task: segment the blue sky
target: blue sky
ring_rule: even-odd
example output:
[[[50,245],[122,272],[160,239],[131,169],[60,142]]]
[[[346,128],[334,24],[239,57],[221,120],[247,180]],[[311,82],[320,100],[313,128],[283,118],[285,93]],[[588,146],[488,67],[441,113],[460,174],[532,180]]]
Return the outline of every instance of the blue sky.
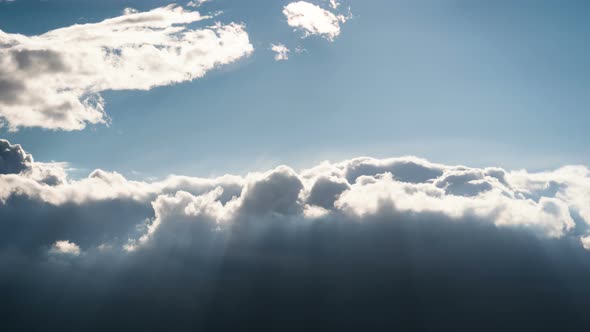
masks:
[[[249,57],[209,73],[202,79],[145,91],[116,91],[103,93],[107,112],[112,120],[110,126],[92,125],[83,130],[67,132],[25,127],[14,133],[3,129],[0,135],[24,146],[40,161],[69,161],[73,167],[88,171],[101,168],[142,177],[161,177],[171,173],[206,176],[263,169],[280,164],[303,168],[325,159],[336,160],[362,155],[381,157],[415,155],[439,162],[466,164],[471,166],[496,165],[511,168],[545,169],[568,164],[589,164],[588,131],[590,116],[586,109],[590,101],[590,60],[586,41],[590,28],[585,16],[590,6],[586,1],[401,1],[342,1],[342,6],[351,6],[354,18],[342,25],[342,32],[332,43],[314,35],[304,39],[288,25],[281,11],[288,1],[227,1],[215,0],[197,9],[202,12],[224,11],[218,19],[223,22],[244,22],[255,52]],[[171,3],[167,1],[22,1],[0,4],[0,29],[6,32],[33,35],[78,23],[95,22],[119,15],[125,7],[147,10]],[[275,62],[268,44],[281,42],[293,49],[298,45],[308,50],[302,54],[292,54],[288,61]]]

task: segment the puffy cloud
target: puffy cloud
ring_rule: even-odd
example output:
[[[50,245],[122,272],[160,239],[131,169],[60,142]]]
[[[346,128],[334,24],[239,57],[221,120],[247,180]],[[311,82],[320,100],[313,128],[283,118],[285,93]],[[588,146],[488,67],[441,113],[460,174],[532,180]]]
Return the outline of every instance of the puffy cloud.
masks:
[[[443,174],[444,166],[431,163],[422,159],[409,157],[411,158],[395,158],[378,160],[371,158],[356,158],[345,164],[345,177],[350,183],[354,183],[359,176],[372,176],[385,173],[390,173],[394,176],[396,180],[403,182],[418,183],[426,182],[437,178]]]
[[[522,327],[562,327],[564,320],[573,326],[585,326],[590,264],[588,260],[587,204],[590,193],[590,171],[584,166],[570,166],[546,172],[509,171],[497,168],[481,168],[436,164],[414,157],[375,159],[364,157],[333,163],[329,161],[299,172],[285,166],[243,176],[225,176],[209,179],[175,176],[158,181],[132,181],[119,174],[96,169],[87,178],[50,183],[39,180],[31,170],[0,175],[0,291],[4,294],[0,320],[6,328],[78,330],[87,325],[97,330],[185,328],[201,327],[206,330],[234,330],[238,326],[257,321],[254,327],[277,329],[293,319],[318,320],[324,329],[340,329],[365,326],[368,321],[405,330],[444,328],[472,331],[475,327],[490,326],[490,330],[506,330],[506,324],[487,325],[501,309],[511,321],[524,320]],[[539,313],[555,319],[535,325]],[[460,324],[468,311],[470,324]],[[55,163],[54,169],[68,166]],[[42,167],[32,162],[31,169]]]
[[[0,32],[0,116],[12,130],[22,127],[39,127],[68,130],[81,130],[88,124],[107,123],[101,92],[107,90],[146,90],[156,87],[197,79],[216,67],[233,62],[250,54],[253,49],[243,25],[234,23],[224,24],[217,23],[206,27],[193,28],[192,24],[210,18],[174,5],[143,12],[127,8],[122,16],[104,20],[98,23],[79,24],[50,31],[41,35],[29,36]]]
[[[76,256],[80,255],[80,250],[79,246],[74,243],[70,242],[66,240],[61,240],[63,241],[56,241],[51,251],[52,253],[61,254],[72,255]]]
[[[349,220],[382,219],[393,214],[404,220],[417,215],[438,216],[442,220],[474,220],[497,227],[527,230],[542,237],[559,238],[576,235],[590,220],[588,204],[590,197],[590,170],[581,166],[569,166],[551,172],[529,173],[525,171],[510,172],[497,168],[475,168],[437,164],[413,157],[377,159],[363,157],[336,163],[326,162],[298,173],[285,165],[264,173],[253,173],[244,177],[227,175],[219,178],[209,179],[174,176],[155,182],[131,181],[117,173],[97,170],[84,179],[68,180],[64,163],[37,164],[20,146],[4,142],[7,174],[0,175],[0,200],[5,205],[0,212],[0,219],[23,219],[21,233],[36,227],[46,228],[42,220],[37,221],[40,207],[49,222],[55,222],[75,210],[77,218],[60,222],[60,231],[46,231],[40,246],[66,238],[85,246],[98,246],[105,243],[133,250],[157,237],[158,232],[165,232],[168,238],[195,233],[179,231],[180,226],[193,227],[191,220],[205,220],[208,230],[227,229],[248,220],[286,219],[313,222],[317,219],[343,218]],[[14,222],[4,224],[4,234],[10,234]],[[110,205],[114,207],[100,213],[94,212]],[[94,237],[83,233],[93,228]],[[105,218],[104,229],[100,230],[101,218]],[[166,230],[167,225],[174,225],[174,231]],[[117,211],[121,211],[121,218],[117,218]]]
[[[307,199],[307,203],[314,206],[318,206],[327,209],[333,209],[335,203],[341,194],[350,188],[350,186],[346,180],[338,177],[325,177],[323,176],[316,179],[311,188],[309,195]]]
[[[279,61],[288,60],[288,54],[290,51],[286,46],[280,43],[278,44],[271,44],[271,50],[276,53],[274,57],[275,61]]]
[[[11,145],[9,141],[0,138],[0,174],[17,174],[30,168],[33,161],[32,156],[26,153],[23,148],[19,144]]]
[[[529,173],[525,171],[507,171],[497,168],[475,168],[437,164],[413,157],[377,159],[363,157],[336,163],[325,162],[297,173],[285,165],[264,173],[252,173],[244,177],[228,175],[212,179],[177,176],[154,182],[132,181],[117,173],[100,170],[93,171],[87,178],[72,180],[67,178],[66,163],[38,163],[18,145],[2,140],[4,173],[0,177],[0,226],[4,239],[2,247],[12,247],[33,253],[66,238],[80,246],[81,250],[104,247],[133,251],[145,247],[168,247],[174,243],[190,245],[190,239],[216,237],[248,224],[255,225],[263,221],[285,220],[285,224],[306,224],[330,219],[363,222],[370,220],[426,218],[437,220],[474,221],[500,228],[525,230],[544,238],[564,238],[580,236],[590,220],[588,204],[590,197],[590,171],[582,166],[569,166],[550,172]],[[584,237],[579,240],[585,244],[588,240]],[[30,232],[36,236],[26,236]]]
[[[331,12],[311,3],[303,1],[296,1],[298,2],[293,2],[284,7],[283,13],[287,19],[288,25],[296,29],[304,32],[304,37],[312,35],[318,35],[332,42],[340,33],[340,23],[344,23],[348,18],[342,15],[336,15]]]

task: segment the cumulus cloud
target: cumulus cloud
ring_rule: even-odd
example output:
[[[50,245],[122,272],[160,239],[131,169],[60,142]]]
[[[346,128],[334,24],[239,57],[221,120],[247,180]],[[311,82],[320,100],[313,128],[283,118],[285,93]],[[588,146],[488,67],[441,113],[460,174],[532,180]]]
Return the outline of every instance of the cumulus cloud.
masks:
[[[133,251],[157,236],[158,232],[192,234],[178,230],[178,219],[186,220],[179,224],[190,228],[194,220],[205,220],[210,230],[231,228],[245,220],[285,219],[313,222],[314,218],[355,220],[380,219],[393,214],[402,219],[412,216],[438,216],[442,220],[473,220],[500,228],[521,229],[546,238],[572,237],[590,221],[588,202],[590,198],[590,171],[582,166],[568,166],[549,172],[508,171],[497,168],[475,168],[437,164],[413,157],[384,159],[358,158],[336,163],[325,162],[315,167],[297,172],[285,165],[264,173],[253,173],[244,177],[228,175],[212,179],[175,176],[156,182],[130,181],[118,173],[96,170],[85,179],[69,180],[63,163],[34,163],[31,156],[19,146],[3,141],[4,149],[2,157],[4,174],[0,176],[0,201],[5,205],[0,211],[6,218],[28,220],[20,223],[23,233],[35,227],[48,228],[43,222],[62,219],[68,211],[76,210],[76,220],[61,221],[60,232],[47,232],[40,246],[67,238],[85,246],[113,245]],[[42,208],[48,220],[37,220],[37,208]],[[74,234],[85,227],[94,230],[95,237],[85,233]],[[113,204],[118,208],[96,214],[97,210]],[[14,231],[12,223],[5,223],[4,234]],[[164,230],[169,223],[174,223],[175,232]],[[106,218],[103,229],[99,231],[102,218]],[[123,212],[121,218],[117,218],[117,209]]]
[[[275,61],[281,61],[288,60],[289,57],[288,54],[291,51],[283,44],[280,43],[276,44],[271,44],[271,50],[276,53],[274,57]]]
[[[51,129],[80,130],[88,124],[106,123],[108,119],[104,111],[104,102],[99,93],[106,90],[146,90],[156,87],[197,79],[216,67],[233,62],[250,54],[254,50],[243,25],[235,23],[223,24],[217,23],[195,29],[192,24],[211,18],[175,5],[171,5],[146,12],[139,12],[130,8],[126,9],[122,16],[104,20],[98,23],[80,24],[54,30],[35,36],[27,36],[0,31],[0,116],[12,131],[22,127],[42,127]]]
[[[17,174],[30,168],[33,161],[31,155],[26,153],[23,148],[19,144],[11,145],[9,141],[0,138],[0,174]]]
[[[307,322],[316,317],[329,330],[364,325],[369,321],[402,329],[446,326],[469,331],[491,320],[486,314],[508,309],[510,321],[545,313],[556,322],[542,325],[557,328],[565,320],[577,326],[585,322],[590,264],[588,260],[587,205],[590,195],[590,171],[584,166],[568,166],[551,171],[532,172],[438,164],[414,157],[384,159],[362,158],[320,164],[301,171],[283,165],[264,172],[208,178],[174,176],[158,181],[132,181],[117,173],[96,169],[86,179],[68,179],[66,164],[51,164],[65,173],[59,182],[42,181],[32,170],[45,167],[30,159],[27,169],[0,175],[0,290],[4,295],[0,320],[5,327],[23,326],[28,330],[52,329],[77,330],[86,325],[100,331],[136,328],[160,330],[167,326],[199,326],[207,330],[231,330],[255,320],[257,327],[275,329],[288,323],[293,311]],[[9,150],[24,160],[29,156],[21,147],[5,143]],[[467,311],[472,324],[457,328]],[[275,320],[258,319],[269,316],[269,307]],[[491,330],[505,330],[507,326],[496,325]],[[527,328],[536,320],[525,319]],[[569,294],[566,302],[559,294]],[[18,312],[30,312],[25,318]]]
[[[330,41],[332,41],[340,35],[340,24],[346,22],[349,17],[342,15],[337,15],[329,11],[311,3],[303,1],[291,2],[283,8],[283,13],[287,19],[287,24],[295,29],[303,31],[305,37],[313,35],[318,35]]]
[[[80,255],[80,250],[79,246],[74,243],[70,242],[66,240],[61,240],[63,241],[56,241],[51,251],[53,253],[59,254],[72,255],[76,256]]]

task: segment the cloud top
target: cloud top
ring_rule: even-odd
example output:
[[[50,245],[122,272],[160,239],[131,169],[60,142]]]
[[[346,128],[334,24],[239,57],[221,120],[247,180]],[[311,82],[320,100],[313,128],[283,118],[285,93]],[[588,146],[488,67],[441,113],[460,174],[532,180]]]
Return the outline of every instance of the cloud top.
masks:
[[[55,234],[38,244],[39,248],[66,239],[80,245],[82,250],[103,245],[133,251],[149,244],[152,239],[169,240],[199,230],[193,237],[214,237],[216,230],[227,230],[251,221],[273,220],[281,224],[285,220],[298,220],[303,223],[334,219],[363,222],[374,219],[406,220],[419,216],[436,220],[476,221],[493,227],[525,230],[544,238],[581,237],[577,240],[588,247],[587,234],[578,233],[587,227],[590,217],[587,203],[590,196],[590,171],[582,166],[569,166],[548,172],[507,171],[499,168],[476,168],[438,164],[414,157],[383,159],[357,158],[336,163],[325,162],[312,168],[297,172],[288,166],[281,166],[263,173],[252,173],[244,177],[228,175],[211,179],[175,176],[156,182],[131,181],[117,173],[96,170],[83,180],[68,180],[63,164],[32,163],[32,158],[19,146],[4,142],[6,159],[10,161],[0,179],[0,202],[5,205],[4,211],[14,213],[13,218],[27,220],[19,223],[12,229],[5,224],[4,234],[26,232],[48,227],[45,223],[52,217],[36,219],[36,210],[54,211],[56,220],[62,218],[63,209],[76,211],[77,220],[61,220],[62,226]],[[100,228],[103,219],[105,229],[96,234],[104,234],[93,240],[88,234],[76,233],[85,224]],[[94,207],[114,205],[118,206],[96,215]],[[111,220],[125,220],[115,225]]]
[[[13,145],[8,141],[0,138],[0,174],[17,174],[30,168],[31,164],[33,160],[31,155],[26,153],[24,149],[18,144]]]

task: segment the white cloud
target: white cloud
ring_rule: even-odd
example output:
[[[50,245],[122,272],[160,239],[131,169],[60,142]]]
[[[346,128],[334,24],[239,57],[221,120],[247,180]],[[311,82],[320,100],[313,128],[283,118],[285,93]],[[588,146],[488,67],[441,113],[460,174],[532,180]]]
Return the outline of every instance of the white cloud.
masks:
[[[0,32],[0,117],[13,131],[20,127],[42,127],[51,129],[80,130],[88,124],[106,123],[108,119],[104,111],[104,102],[100,95],[101,91],[135,89],[142,90],[197,79],[218,66],[230,63],[250,54],[253,49],[243,25],[234,23],[226,24],[217,23],[207,27],[193,28],[188,25],[210,18],[193,11],[189,11],[177,6],[171,5],[146,12],[136,12],[128,8],[122,16],[108,19],[98,23],[75,25],[50,31],[41,35],[29,36]]]
[[[590,225],[588,205],[590,198],[590,171],[584,166],[568,166],[549,172],[506,171],[499,168],[475,168],[437,164],[413,157],[385,159],[358,158],[336,163],[325,162],[315,167],[297,172],[285,165],[263,173],[252,173],[245,176],[228,175],[211,179],[175,176],[156,182],[132,181],[117,173],[95,170],[88,178],[77,180],[67,179],[62,164],[31,163],[26,170],[0,175],[0,204],[6,204],[8,209],[0,209],[0,220],[3,212],[11,213],[10,205],[14,197],[25,198],[30,206],[20,212],[24,217],[31,213],[30,222],[22,223],[24,232],[31,231],[30,227],[42,227],[44,221],[34,219],[38,208],[59,210],[63,205],[66,217],[75,206],[77,219],[62,221],[70,226],[59,229],[72,231],[54,235],[97,248],[102,244],[122,247],[120,240],[132,239],[127,244],[127,249],[134,250],[155,241],[159,243],[175,237],[183,237],[183,241],[214,234],[216,230],[224,230],[249,220],[298,220],[311,223],[318,218],[355,220],[361,222],[374,219],[402,220],[419,216],[436,220],[454,220],[483,223],[497,227],[525,230],[546,238],[577,237],[576,224]],[[135,217],[120,216],[130,227],[136,224],[136,235],[128,233],[115,235],[111,240],[103,236],[88,244],[88,234],[81,234],[77,231],[87,218],[96,218],[96,210],[88,208],[98,206],[112,215],[108,216],[116,221],[119,210],[135,213],[132,208],[121,209],[121,206],[136,206],[141,213]],[[50,172],[59,180],[46,182],[43,172]],[[109,235],[117,232],[122,223],[112,223]],[[153,217],[146,222],[144,211],[153,210]],[[588,236],[580,239],[587,248]],[[195,226],[200,234],[190,235]],[[63,214],[56,214],[55,219],[60,219]]]
[[[281,61],[288,60],[288,53],[291,51],[283,44],[279,43],[277,44],[271,44],[271,50],[276,53],[274,57],[275,61]]]
[[[79,246],[74,243],[69,241],[62,240],[60,241],[56,241],[51,251],[53,253],[71,255],[76,256],[80,255],[80,250]]]
[[[125,8],[122,13],[124,14],[122,15],[126,15],[135,14],[139,12],[138,10],[134,8],[128,7],[129,8]]]
[[[187,4],[188,7],[192,7],[194,8],[199,7],[206,2],[211,1],[209,0],[192,0],[194,1],[189,1]]]
[[[302,30],[304,33],[304,37],[312,35],[318,35],[328,40],[333,41],[340,33],[340,23],[346,22],[347,17],[340,15],[336,15],[331,12],[311,3],[303,1],[299,1],[297,2],[293,2],[284,7],[283,14],[286,16],[288,25],[298,30]]]

